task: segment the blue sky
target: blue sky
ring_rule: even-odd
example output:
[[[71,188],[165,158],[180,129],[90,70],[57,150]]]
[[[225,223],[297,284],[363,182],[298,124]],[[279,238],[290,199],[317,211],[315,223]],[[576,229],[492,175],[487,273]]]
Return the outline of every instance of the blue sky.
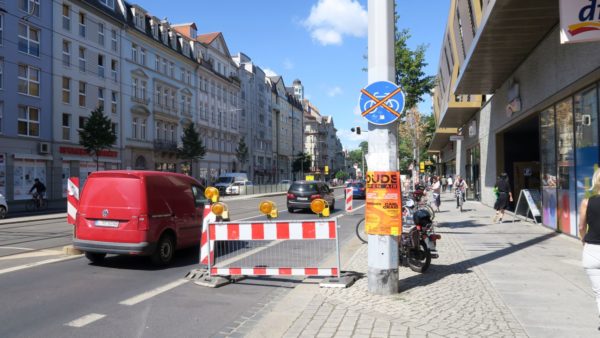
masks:
[[[360,70],[368,65],[363,57],[367,52],[367,33],[366,20],[367,0],[257,0],[253,1],[233,0],[204,1],[192,0],[132,0],[159,18],[166,18],[172,23],[196,22],[199,34],[219,31],[223,33],[231,53],[243,52],[262,68],[283,76],[286,86],[291,86],[293,80],[299,78],[305,87],[305,94],[319,109],[322,115],[332,115],[344,148],[351,149],[357,148],[360,138],[350,132],[351,127],[360,126],[366,130],[367,124],[356,110],[360,89],[367,85],[367,73]],[[400,19],[397,24],[400,29],[409,28],[412,37],[409,41],[411,49],[420,44],[428,44],[426,74],[436,75],[442,39],[448,14],[449,0],[398,0],[397,4]],[[431,113],[431,99],[427,97],[425,102],[418,106],[423,113]]]

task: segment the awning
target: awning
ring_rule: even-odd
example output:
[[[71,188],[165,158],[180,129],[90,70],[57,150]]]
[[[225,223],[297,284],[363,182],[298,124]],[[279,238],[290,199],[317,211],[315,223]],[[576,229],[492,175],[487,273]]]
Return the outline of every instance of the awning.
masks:
[[[438,128],[435,133],[432,140],[428,150],[430,152],[437,152],[442,150],[450,141],[450,136],[457,135],[457,128]]]
[[[559,21],[559,0],[497,0],[490,1],[478,32],[474,40],[467,57],[460,70],[460,74],[454,90],[455,94],[485,94],[494,93],[509,77],[548,33]]]
[[[52,161],[53,157],[50,155],[27,154],[25,154],[27,153],[17,153],[13,154],[13,159],[22,159],[35,160],[39,160]]]

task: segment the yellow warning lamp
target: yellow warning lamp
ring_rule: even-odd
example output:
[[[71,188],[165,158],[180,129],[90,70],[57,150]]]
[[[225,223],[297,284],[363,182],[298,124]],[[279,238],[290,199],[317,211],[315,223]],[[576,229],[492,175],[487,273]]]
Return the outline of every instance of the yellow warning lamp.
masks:
[[[213,214],[214,214],[218,217],[222,217],[225,212],[226,210],[227,212],[227,207],[224,203],[220,202],[216,202],[211,206],[211,210]]]
[[[259,205],[259,209],[261,213],[265,214],[269,219],[276,218],[278,217],[278,213],[276,205],[274,202],[267,200],[266,201],[262,201]]]
[[[329,206],[327,202],[323,199],[316,199],[311,202],[310,207],[312,212],[320,216],[328,217],[330,214]]]
[[[204,193],[205,197],[211,201],[213,203],[214,203],[218,202],[219,198],[219,192],[217,188],[213,187],[210,187],[206,188]]]

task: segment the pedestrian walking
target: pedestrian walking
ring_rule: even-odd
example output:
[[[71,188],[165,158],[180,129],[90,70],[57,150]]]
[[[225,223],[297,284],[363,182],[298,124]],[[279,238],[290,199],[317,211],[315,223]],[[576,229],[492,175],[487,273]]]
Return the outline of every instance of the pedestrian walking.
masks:
[[[450,190],[450,192],[453,188],[453,183],[454,183],[451,175],[447,178],[448,190]]]
[[[447,179],[444,174],[440,180],[442,188],[441,191],[444,192],[448,189],[447,188],[448,183]]]
[[[498,195],[495,203],[494,208],[496,212],[493,218],[493,222],[502,222],[505,210],[513,200],[512,191],[508,180],[508,176],[506,173],[502,173],[498,179],[495,186],[497,190]]]
[[[600,169],[597,169],[593,175],[592,182],[591,196],[582,201],[579,212],[579,234],[584,246],[582,256],[582,265],[588,276],[591,282],[593,291],[595,295],[599,316],[600,314],[600,194]]]
[[[441,183],[438,177],[434,176],[432,179],[433,182],[431,188],[435,206],[436,206],[436,212],[439,212],[440,210],[439,208],[441,204],[441,196],[440,198],[441,190]]]

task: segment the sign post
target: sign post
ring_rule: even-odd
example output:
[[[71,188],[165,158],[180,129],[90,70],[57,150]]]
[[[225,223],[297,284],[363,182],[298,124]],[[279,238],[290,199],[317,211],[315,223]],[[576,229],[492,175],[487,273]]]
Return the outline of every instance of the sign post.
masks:
[[[363,115],[369,122],[368,144],[369,150],[366,158],[369,170],[374,172],[371,179],[375,179],[376,172],[392,173],[398,171],[397,152],[398,118],[404,107],[404,98],[402,92],[393,82],[395,78],[394,33],[394,0],[368,0],[368,80],[370,85],[361,91],[360,105]],[[368,234],[368,289],[372,294],[387,295],[396,294],[398,290],[398,235],[387,234]],[[367,193],[367,209],[365,217],[372,217],[368,210],[382,202],[378,194]],[[397,224],[384,224],[380,221],[378,225],[391,228]]]

